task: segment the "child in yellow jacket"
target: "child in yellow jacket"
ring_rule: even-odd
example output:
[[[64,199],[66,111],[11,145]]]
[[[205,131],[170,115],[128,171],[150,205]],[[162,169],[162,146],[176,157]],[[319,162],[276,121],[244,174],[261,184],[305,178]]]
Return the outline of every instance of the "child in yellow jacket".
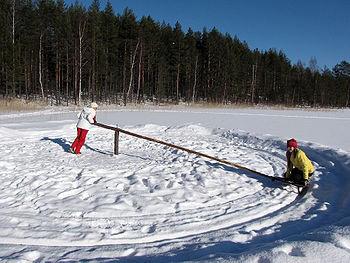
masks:
[[[303,151],[300,149],[298,147],[297,141],[293,138],[287,141],[287,150],[286,154],[287,160],[287,170],[284,175],[286,180],[305,185],[307,185],[309,181],[310,176],[312,176],[315,170],[315,169],[312,163]]]

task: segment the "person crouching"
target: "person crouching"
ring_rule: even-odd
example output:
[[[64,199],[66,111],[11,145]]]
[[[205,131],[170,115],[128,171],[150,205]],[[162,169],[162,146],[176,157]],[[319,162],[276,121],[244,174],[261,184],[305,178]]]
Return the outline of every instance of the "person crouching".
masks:
[[[310,177],[312,176],[315,170],[314,166],[310,160],[302,150],[298,148],[297,141],[293,138],[287,141],[287,150],[286,154],[287,160],[287,170],[284,174],[285,180],[304,185],[308,185]]]
[[[92,102],[90,106],[91,107],[84,107],[82,111],[77,115],[79,120],[78,121],[76,126],[77,128],[77,135],[72,145],[69,150],[72,153],[78,154],[82,153],[80,151],[85,142],[87,134],[92,124],[96,122],[96,112],[98,107],[97,103],[93,102]]]

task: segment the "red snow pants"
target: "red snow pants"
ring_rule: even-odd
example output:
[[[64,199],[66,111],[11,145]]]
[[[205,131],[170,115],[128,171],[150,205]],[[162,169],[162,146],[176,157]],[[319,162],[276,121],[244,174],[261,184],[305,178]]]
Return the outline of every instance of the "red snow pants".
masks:
[[[76,154],[80,154],[80,150],[83,145],[84,145],[86,138],[87,132],[88,134],[88,130],[83,129],[79,128],[77,128],[77,136],[73,143],[71,147],[74,151]]]

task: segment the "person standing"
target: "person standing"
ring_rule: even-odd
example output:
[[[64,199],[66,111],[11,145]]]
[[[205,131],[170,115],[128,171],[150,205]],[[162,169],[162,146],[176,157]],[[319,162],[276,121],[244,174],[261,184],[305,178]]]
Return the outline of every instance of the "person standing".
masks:
[[[298,148],[298,142],[293,138],[287,141],[287,150],[286,154],[287,160],[287,170],[284,175],[285,179],[292,182],[306,186],[309,182],[310,177],[312,176],[315,170],[314,166],[310,160],[302,150]]]
[[[93,102],[92,102],[89,107],[84,107],[82,111],[78,114],[78,119],[79,119],[76,126],[77,128],[77,135],[74,141],[69,150],[72,153],[77,154],[81,154],[81,152],[80,151],[85,142],[87,134],[92,124],[96,122],[96,112],[98,107],[97,103]]]

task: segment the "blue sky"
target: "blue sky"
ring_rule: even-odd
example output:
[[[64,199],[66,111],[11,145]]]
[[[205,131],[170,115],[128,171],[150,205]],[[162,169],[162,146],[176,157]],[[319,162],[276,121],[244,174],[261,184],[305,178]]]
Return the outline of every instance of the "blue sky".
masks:
[[[121,14],[126,7],[132,8],[138,20],[144,15],[149,15],[157,21],[169,23],[173,26],[179,20],[185,33],[190,26],[194,31],[202,31],[205,26],[209,30],[215,27],[222,33],[228,33],[232,36],[236,36],[242,41],[246,41],[251,49],[267,50],[273,48],[283,51],[294,65],[299,60],[308,67],[311,56],[316,57],[318,65],[322,70],[324,66],[332,68],[342,60],[350,61],[350,0],[110,0],[116,13]],[[80,0],[84,5],[89,6],[92,0]],[[108,0],[100,0],[102,10]],[[76,0],[65,0],[68,5]]]

